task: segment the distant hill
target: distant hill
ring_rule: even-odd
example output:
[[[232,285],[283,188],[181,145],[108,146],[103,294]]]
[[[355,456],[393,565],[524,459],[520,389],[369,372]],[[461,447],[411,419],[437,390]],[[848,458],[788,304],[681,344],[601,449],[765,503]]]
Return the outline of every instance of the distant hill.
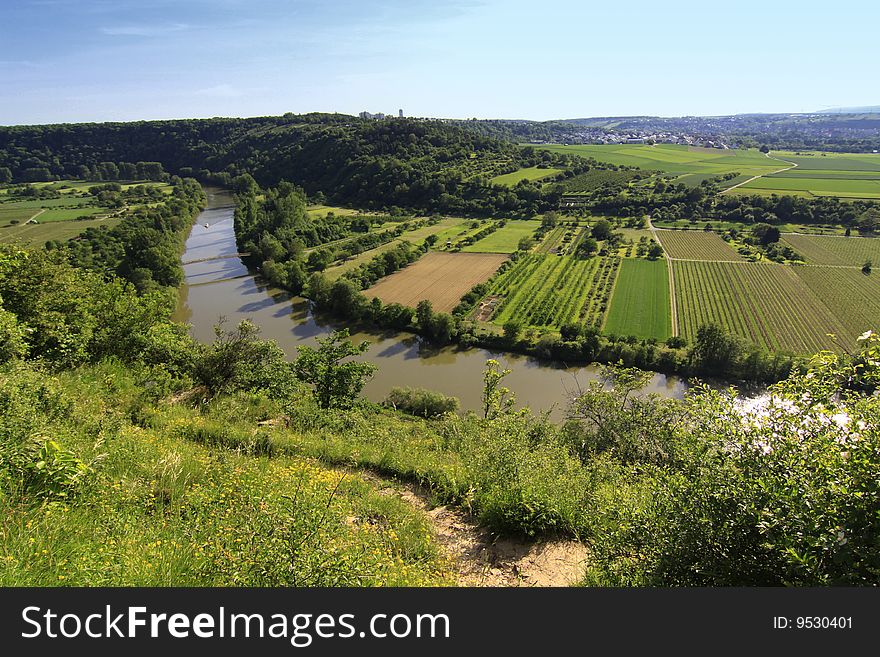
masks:
[[[871,114],[880,113],[880,105],[876,105],[874,106],[864,106],[840,108],[832,108],[818,111],[817,114]]]

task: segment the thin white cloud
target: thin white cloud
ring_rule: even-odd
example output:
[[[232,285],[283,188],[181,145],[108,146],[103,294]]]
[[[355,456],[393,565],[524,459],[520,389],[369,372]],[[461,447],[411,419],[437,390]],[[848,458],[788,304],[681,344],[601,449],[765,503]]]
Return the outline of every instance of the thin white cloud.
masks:
[[[232,98],[241,97],[243,93],[231,85],[226,83],[222,83],[211,87],[196,90],[194,93],[197,95],[218,98]]]
[[[104,35],[115,36],[158,37],[190,29],[189,24],[179,23],[164,25],[125,25],[104,27],[100,29]]]

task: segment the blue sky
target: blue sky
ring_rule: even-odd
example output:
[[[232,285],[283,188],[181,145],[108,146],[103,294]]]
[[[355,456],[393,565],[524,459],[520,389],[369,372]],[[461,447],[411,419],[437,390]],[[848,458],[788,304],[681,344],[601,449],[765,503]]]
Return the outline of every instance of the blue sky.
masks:
[[[829,107],[880,104],[878,84],[880,4],[869,1],[824,3],[781,0],[710,2],[522,0],[359,0],[3,0],[0,29],[0,124],[282,114],[288,111],[395,112],[399,107],[412,116],[544,119],[645,114],[669,116],[812,111]]]

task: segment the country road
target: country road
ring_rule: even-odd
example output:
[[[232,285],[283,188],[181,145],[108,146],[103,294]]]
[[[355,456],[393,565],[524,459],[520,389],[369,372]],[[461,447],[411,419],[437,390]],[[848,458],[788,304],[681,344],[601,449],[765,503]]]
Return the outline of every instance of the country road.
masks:
[[[798,166],[797,163],[791,162],[770,156],[770,153],[765,153],[766,157],[787,163],[791,165],[768,173],[762,173],[752,177],[742,182],[720,191],[719,196],[739,187],[747,184],[761,177],[768,176],[792,169]]]

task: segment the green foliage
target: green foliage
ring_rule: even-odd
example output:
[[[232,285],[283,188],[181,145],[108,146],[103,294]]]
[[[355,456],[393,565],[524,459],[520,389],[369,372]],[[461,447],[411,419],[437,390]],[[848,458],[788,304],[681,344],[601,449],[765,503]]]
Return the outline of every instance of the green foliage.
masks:
[[[642,370],[617,366],[604,366],[598,380],[590,382],[586,390],[579,392],[569,405],[562,439],[572,454],[586,463],[598,455],[606,454],[623,463],[662,463],[674,457],[675,441],[671,431],[680,412],[676,403],[655,394],[644,395],[639,392],[650,382],[651,374]]]
[[[293,365],[295,375],[299,380],[312,386],[315,399],[320,407],[325,409],[350,406],[355,400],[368,380],[378,367],[373,364],[355,361],[342,362],[347,358],[361,354],[368,350],[370,344],[365,341],[355,345],[349,339],[349,329],[341,329],[333,332],[329,337],[318,340],[318,349],[306,346],[300,347],[298,356]]]
[[[647,585],[872,585],[880,574],[876,504],[880,468],[877,453],[880,437],[878,397],[840,391],[840,383],[851,378],[853,365],[828,352],[817,358],[811,371],[772,386],[766,398],[751,410],[743,409],[733,391],[720,391],[697,387],[682,405],[683,419],[673,425],[677,458],[673,466],[646,470],[646,475],[623,474],[594,534],[595,565],[591,580],[599,583]],[[869,355],[860,370],[878,371]],[[863,351],[869,352],[877,346],[869,337]]]
[[[409,414],[425,418],[435,418],[450,413],[458,412],[459,402],[457,398],[444,395],[438,392],[421,388],[393,387],[383,402],[388,406]]]
[[[63,498],[74,494],[91,470],[86,464],[65,446],[54,425],[71,419],[72,406],[57,385],[46,378],[44,373],[21,366],[14,366],[0,373],[0,494],[20,495],[27,494],[42,498]]]
[[[483,417],[487,419],[492,419],[510,412],[515,404],[515,395],[506,387],[501,384],[503,380],[512,370],[502,368],[497,360],[491,359],[486,362],[483,378],[483,391],[482,395]]]
[[[163,403],[154,407],[142,427],[126,420],[126,405],[141,393],[136,371],[110,362],[53,375],[24,366],[0,374],[0,537],[0,583],[4,586],[406,586],[447,584],[451,581],[423,516],[397,497],[382,495],[360,477],[326,469],[309,460],[279,454],[268,459],[278,431],[270,427],[254,430],[255,421],[279,412],[279,405],[260,394],[224,395],[199,406]],[[11,435],[28,447],[9,457]]]
[[[138,296],[133,287],[119,280],[106,281],[102,276],[70,267],[59,252],[17,252],[14,247],[0,247],[0,261],[15,262],[14,266],[0,267],[0,297],[3,301],[3,309],[15,317],[15,325],[5,314],[6,342],[12,353],[42,359],[59,367],[67,367],[112,356],[128,360],[137,359],[142,338],[154,326],[165,321],[172,308],[169,296],[160,292]]]
[[[725,332],[722,328],[715,324],[706,324],[699,328],[693,345],[689,351],[689,357],[693,365],[697,370],[709,373],[729,370],[740,354],[742,349],[741,344],[737,338]]]
[[[233,330],[225,331],[222,320],[215,328],[215,341],[203,348],[193,364],[193,377],[206,388],[209,395],[216,395],[227,391],[260,388],[283,392],[289,389],[292,374],[283,352],[274,341],[258,340],[259,328],[248,320],[242,320]]]

